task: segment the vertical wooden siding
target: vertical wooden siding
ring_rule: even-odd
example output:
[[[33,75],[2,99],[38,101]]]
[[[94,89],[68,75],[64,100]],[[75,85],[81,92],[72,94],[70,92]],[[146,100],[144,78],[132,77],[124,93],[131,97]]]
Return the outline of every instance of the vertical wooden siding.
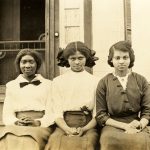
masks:
[[[124,17],[125,31],[125,40],[127,40],[131,41],[131,1],[129,0],[124,0]]]

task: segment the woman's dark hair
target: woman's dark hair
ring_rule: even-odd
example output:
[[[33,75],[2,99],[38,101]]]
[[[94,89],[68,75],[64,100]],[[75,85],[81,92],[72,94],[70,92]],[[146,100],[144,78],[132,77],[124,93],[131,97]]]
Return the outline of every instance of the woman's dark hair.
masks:
[[[58,62],[58,66],[65,67],[63,66],[67,67],[71,67],[70,66],[68,62],[68,59],[70,55],[73,55],[78,51],[83,55],[86,57],[86,62],[85,66],[89,67],[93,67],[95,65],[95,61],[98,60],[98,59],[99,58],[94,56],[96,52],[95,51],[90,49],[83,43],[79,41],[75,41],[77,42],[72,42],[67,45],[65,49],[60,49],[60,50],[57,57]]]
[[[32,56],[36,62],[37,63],[37,67],[36,72],[37,74],[37,72],[41,66],[42,62],[42,58],[40,54],[40,53],[35,50],[31,49],[24,49],[20,50],[16,57],[15,61],[15,65],[16,69],[19,74],[22,73],[20,69],[20,61],[23,56],[28,55]]]
[[[129,68],[132,68],[134,65],[135,57],[134,52],[132,48],[131,42],[127,41],[120,41],[114,44],[110,47],[109,52],[108,61],[107,61],[110,66],[113,67],[114,67],[112,61],[113,56],[114,54],[114,50],[118,50],[124,52],[129,52],[130,61]]]

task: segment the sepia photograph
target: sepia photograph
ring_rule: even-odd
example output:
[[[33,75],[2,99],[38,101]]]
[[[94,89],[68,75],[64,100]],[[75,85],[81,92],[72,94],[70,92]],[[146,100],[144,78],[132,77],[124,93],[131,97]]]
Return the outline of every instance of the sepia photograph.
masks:
[[[0,150],[150,150],[150,71],[149,67],[150,61],[150,1],[148,0],[0,0]]]

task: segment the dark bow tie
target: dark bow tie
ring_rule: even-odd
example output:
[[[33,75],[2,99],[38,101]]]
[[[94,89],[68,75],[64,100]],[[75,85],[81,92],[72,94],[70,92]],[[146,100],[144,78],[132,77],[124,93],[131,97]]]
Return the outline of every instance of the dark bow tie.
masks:
[[[37,86],[38,85],[41,83],[39,80],[35,80],[37,81],[27,82],[21,82],[20,84],[20,88],[21,88],[29,84],[32,84]]]

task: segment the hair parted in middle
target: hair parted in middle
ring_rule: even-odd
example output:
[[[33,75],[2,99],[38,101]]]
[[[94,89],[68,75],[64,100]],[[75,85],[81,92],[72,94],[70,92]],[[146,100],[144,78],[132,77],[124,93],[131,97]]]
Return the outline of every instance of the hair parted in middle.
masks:
[[[130,61],[129,68],[132,68],[134,65],[135,57],[134,52],[132,48],[131,42],[129,41],[120,41],[116,43],[111,46],[109,50],[108,61],[107,61],[110,66],[113,67],[114,67],[112,61],[113,56],[114,54],[114,50],[116,50],[124,52],[129,52]]]
[[[20,50],[15,59],[15,64],[16,70],[20,75],[22,73],[20,67],[20,61],[23,56],[28,55],[32,56],[37,64],[36,74],[37,72],[41,66],[42,62],[42,57],[39,52],[36,52],[38,51],[31,49],[27,48],[25,49]]]
[[[57,56],[58,64],[58,66],[65,67],[70,67],[69,62],[68,64],[68,59],[70,55],[73,55],[78,51],[83,55],[86,57],[86,62],[85,66],[89,67],[93,67],[95,65],[95,61],[98,60],[98,57],[95,57],[96,52],[95,51],[88,48],[83,42],[79,41],[74,41],[76,42],[71,42],[67,45],[65,49],[61,49],[60,47],[59,52]]]

